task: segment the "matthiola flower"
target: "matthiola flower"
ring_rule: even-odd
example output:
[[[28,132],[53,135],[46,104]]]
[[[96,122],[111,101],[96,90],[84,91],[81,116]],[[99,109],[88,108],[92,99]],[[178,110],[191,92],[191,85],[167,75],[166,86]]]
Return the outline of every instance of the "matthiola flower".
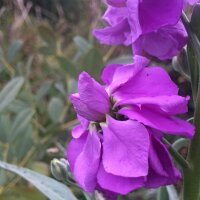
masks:
[[[180,20],[179,22],[182,11],[184,4],[184,0],[164,0],[160,1],[156,0],[145,0],[141,1],[135,0],[118,0],[120,1],[108,0],[108,8],[103,17],[103,19],[110,25],[104,29],[96,30],[94,32],[95,37],[100,40],[100,42],[111,45],[117,45],[121,44],[128,45],[132,45],[135,52],[135,54],[141,55],[145,52],[162,60],[167,59],[171,59],[172,57],[177,55],[187,42],[187,34],[185,28]]]
[[[144,57],[136,56],[135,63],[126,65],[116,64],[106,67],[102,75],[103,87],[85,72],[81,73],[78,84],[79,93],[71,95],[71,100],[78,115],[80,124],[72,130],[73,139],[68,147],[67,154],[71,169],[76,180],[85,191],[92,192],[96,189],[112,196],[119,194],[126,194],[137,189],[142,187],[149,188],[155,188],[164,185],[175,183],[180,179],[181,175],[179,171],[175,166],[169,153],[167,146],[162,143],[162,138],[164,133],[183,136],[191,138],[194,133],[194,127],[189,123],[175,117],[175,115],[187,112],[187,107],[188,97],[182,97],[178,95],[178,88],[171,80],[167,73],[161,67],[146,67],[148,62]]]

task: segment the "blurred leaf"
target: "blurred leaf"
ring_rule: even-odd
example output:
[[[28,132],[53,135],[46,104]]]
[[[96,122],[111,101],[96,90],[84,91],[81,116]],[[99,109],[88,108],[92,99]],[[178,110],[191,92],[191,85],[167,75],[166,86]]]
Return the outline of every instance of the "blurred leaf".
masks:
[[[92,48],[83,58],[82,63],[81,61],[82,69],[80,70],[85,71],[86,71],[97,80],[100,80],[100,76],[104,66],[103,59],[103,58],[99,50],[99,49],[96,48]]]
[[[23,41],[21,40],[15,40],[17,41],[13,41],[10,46],[8,50],[8,54],[7,58],[9,63],[13,63],[11,62],[15,61],[16,58],[23,45]]]
[[[74,42],[76,46],[80,53],[84,54],[86,53],[91,49],[92,45],[84,38],[80,36],[76,36],[75,38],[74,36]]]
[[[42,47],[41,47],[37,50],[42,54],[48,56],[56,54],[56,49],[51,47],[52,46],[44,46]]]
[[[66,90],[62,82],[58,82],[56,83],[55,84],[55,88],[62,94],[65,99],[67,95],[67,94]]]
[[[47,82],[43,83],[37,92],[36,96],[36,100],[40,102],[48,93],[51,88],[52,84],[52,82]]]
[[[12,172],[17,174],[22,177],[28,181],[32,184],[39,190],[47,197],[51,200],[77,200],[77,199],[67,187],[63,184],[54,180],[54,179],[48,177],[35,172],[31,170],[19,167],[0,161],[0,167],[4,169]]]
[[[40,48],[39,47],[39,52],[45,55],[55,55],[57,50],[56,49],[56,39],[54,34],[50,27],[46,25],[40,25],[38,28],[40,35],[42,38],[46,43],[46,45]]]
[[[24,78],[22,77],[18,77],[11,80],[11,81],[7,83],[7,84],[0,93],[0,112],[1,112],[15,99],[21,88],[24,82]]]
[[[24,131],[25,131],[25,130],[29,124],[31,120],[34,113],[32,109],[28,108],[26,109],[21,111],[17,116],[14,121],[12,125],[11,130],[9,141],[10,142],[11,142],[16,138],[18,134]]]
[[[72,77],[77,78],[77,70],[73,63],[65,58],[60,56],[57,56],[58,61],[60,66],[64,71],[64,72],[68,74]]]
[[[15,161],[17,161],[21,160],[27,153],[29,151],[33,144],[32,133],[33,132],[32,127],[30,124],[26,129],[19,133],[16,138],[12,143],[12,145],[10,145],[9,152],[9,160],[10,160],[14,161],[14,159],[16,159]]]
[[[199,21],[200,17],[200,4],[196,4],[194,8],[193,9],[191,20],[190,25],[191,23],[191,27],[193,31],[197,36],[200,40],[200,25]]]
[[[175,200],[179,199],[177,192],[174,186],[173,185],[169,185],[165,187],[167,187],[168,194],[169,196],[169,200]]]
[[[31,170],[32,170],[47,176],[51,175],[50,174],[49,166],[44,162],[38,161],[33,161],[35,162],[31,163],[31,168],[30,166]]]
[[[30,108],[30,105],[29,105],[25,102],[18,99],[16,99],[8,106],[8,110],[15,113],[21,112],[23,110],[27,108]]]
[[[1,196],[1,200],[46,200],[48,199],[34,188],[21,186],[17,185],[16,187],[12,187],[8,192],[6,192],[2,195]]]
[[[109,60],[108,64],[126,64],[134,62],[133,61],[133,56],[131,55],[123,55],[116,58],[112,58],[114,59]]]
[[[158,192],[157,199],[158,200],[178,200],[179,198],[176,190],[174,186],[172,185],[168,185],[170,186],[162,187],[160,188]]]
[[[55,43],[56,39],[54,34],[50,27],[47,25],[43,25],[45,24],[42,25],[41,24],[38,28],[40,35],[42,38],[47,44],[51,46],[55,46]]]
[[[73,79],[69,79],[67,83],[67,88],[68,90],[67,91],[68,95],[72,95],[70,94],[74,93],[78,92],[78,84],[77,80]]]
[[[0,188],[2,184],[3,185],[7,182],[7,178],[6,173],[4,170],[0,169]]]
[[[8,141],[8,135],[10,134],[11,124],[10,119],[8,115],[0,115],[0,141],[4,143],[7,143]]]
[[[168,192],[166,187],[162,187],[158,190],[157,199],[158,200],[169,200],[169,197]]]
[[[64,109],[64,104],[62,100],[58,98],[54,97],[54,99],[53,97],[48,105],[48,112],[51,119],[54,123],[60,122],[59,121],[61,116]]]

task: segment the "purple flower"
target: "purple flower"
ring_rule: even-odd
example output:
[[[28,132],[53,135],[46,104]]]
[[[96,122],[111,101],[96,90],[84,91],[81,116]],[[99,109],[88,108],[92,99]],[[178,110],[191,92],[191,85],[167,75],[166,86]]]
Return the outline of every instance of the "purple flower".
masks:
[[[100,42],[105,44],[112,45],[124,44],[125,45],[132,45],[135,54],[139,55],[143,55],[143,52],[147,53],[152,56],[154,56],[162,60],[169,59],[177,55],[187,42],[187,34],[185,29],[180,19],[184,3],[183,0],[174,1],[164,0],[160,1],[156,0],[146,0],[142,1],[132,0],[125,0],[115,1],[112,0],[108,1],[109,6],[107,10],[103,17],[103,19],[110,25],[104,29],[96,30],[94,32],[95,37],[100,40]]]
[[[167,73],[161,67],[146,67],[148,64],[148,60],[139,56],[135,56],[135,63],[126,65],[111,65],[106,67],[102,75],[102,79],[105,84],[103,87],[93,79],[84,71],[79,78],[79,94],[72,95],[71,100],[78,115],[80,124],[73,129],[72,134],[74,138],[70,143],[68,147],[67,154],[71,169],[76,180],[85,191],[92,192],[96,189],[103,191],[108,194],[126,194],[137,189],[142,187],[149,188],[156,188],[163,185],[172,184],[178,181],[181,177],[180,171],[176,168],[168,151],[168,147],[162,143],[162,138],[165,133],[192,138],[194,133],[194,127],[189,123],[175,117],[175,115],[187,112],[188,97],[182,97],[178,95],[178,88],[171,80]]]

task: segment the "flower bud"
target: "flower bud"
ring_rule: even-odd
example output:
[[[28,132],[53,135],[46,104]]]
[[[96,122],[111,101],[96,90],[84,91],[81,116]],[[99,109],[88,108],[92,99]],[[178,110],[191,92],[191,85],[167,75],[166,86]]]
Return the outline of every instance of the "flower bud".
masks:
[[[59,159],[53,159],[51,162],[51,172],[56,179],[60,181],[63,181],[67,179],[69,175],[69,164],[67,160],[63,159],[57,160]]]

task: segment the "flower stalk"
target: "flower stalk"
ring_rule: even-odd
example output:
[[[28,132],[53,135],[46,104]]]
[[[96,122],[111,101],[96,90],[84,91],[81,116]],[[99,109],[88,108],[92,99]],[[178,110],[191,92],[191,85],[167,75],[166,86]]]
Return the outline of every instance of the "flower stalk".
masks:
[[[188,154],[188,158],[187,158],[191,165],[191,169],[184,169],[184,183],[183,200],[187,200],[191,199],[194,200],[198,200],[200,196],[200,82],[199,80],[198,82],[198,87],[196,97],[194,100],[195,105],[194,124],[196,128],[196,132],[194,138],[191,142],[191,143]],[[200,68],[200,43],[196,35],[192,30],[190,26],[190,23],[185,14],[182,15],[182,20],[187,30],[189,37],[189,41],[193,48],[195,55],[196,61],[197,59],[199,70]],[[200,81],[200,72],[199,74],[199,79]]]

